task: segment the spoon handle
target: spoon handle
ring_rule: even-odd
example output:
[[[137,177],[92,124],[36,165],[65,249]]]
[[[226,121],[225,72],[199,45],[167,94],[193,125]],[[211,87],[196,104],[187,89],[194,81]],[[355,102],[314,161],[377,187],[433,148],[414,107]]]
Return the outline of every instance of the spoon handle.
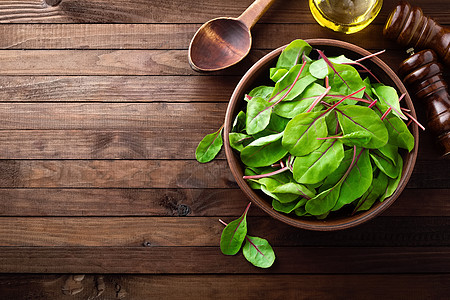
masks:
[[[255,0],[238,18],[238,20],[245,24],[248,29],[251,29],[262,16],[269,8],[273,3],[276,0]]]

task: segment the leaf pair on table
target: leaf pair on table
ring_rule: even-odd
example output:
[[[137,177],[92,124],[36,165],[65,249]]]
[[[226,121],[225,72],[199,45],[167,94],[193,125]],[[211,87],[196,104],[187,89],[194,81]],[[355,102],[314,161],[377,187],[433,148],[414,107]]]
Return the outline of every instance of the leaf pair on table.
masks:
[[[242,216],[239,218],[227,224],[220,220],[226,226],[222,233],[220,243],[220,248],[223,254],[228,255],[236,255],[242,247],[244,240],[246,241],[243,247],[243,255],[249,262],[258,267],[263,268],[268,268],[274,263],[275,255],[273,250],[267,240],[258,237],[254,237],[247,235],[247,224],[246,217],[251,203],[249,203]]]

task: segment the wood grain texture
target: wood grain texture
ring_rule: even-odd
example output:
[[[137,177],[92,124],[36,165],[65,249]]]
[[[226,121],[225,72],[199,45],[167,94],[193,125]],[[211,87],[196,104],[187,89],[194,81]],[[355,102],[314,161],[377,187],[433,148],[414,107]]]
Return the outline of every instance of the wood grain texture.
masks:
[[[130,102],[228,102],[233,91],[240,78],[239,76],[122,76],[0,76],[0,102]]]
[[[0,222],[0,247],[63,247],[67,249],[73,247],[138,247],[142,246],[163,247],[217,247],[223,227],[216,217],[111,217],[107,218],[91,217],[54,217],[50,218],[38,217],[1,217]],[[406,217],[379,217],[372,221],[352,229],[333,232],[318,232],[302,230],[294,228],[268,217],[255,217],[250,216],[247,221],[250,235],[264,237],[275,247],[311,247],[315,246],[332,247],[338,246],[345,247],[368,247],[379,246],[388,247],[399,246],[420,247],[431,246],[438,247],[450,246],[450,218]],[[228,222],[237,217],[225,217],[223,221]],[[241,207],[245,206],[244,200]]]
[[[192,2],[188,0],[172,1],[157,0],[150,3],[144,0],[116,0],[112,1],[104,0],[67,0],[54,7],[46,5],[43,0],[24,0],[19,3],[14,0],[3,0],[0,4],[0,22],[11,23],[130,23],[203,23],[212,18],[224,16],[237,17],[251,4],[252,0],[240,1],[236,0],[224,2],[217,0]],[[277,1],[260,21],[264,23],[315,23],[306,1],[291,1],[284,3]],[[450,23],[449,16],[444,12],[448,11],[448,4],[437,0],[430,1],[422,0],[411,0],[410,2],[415,5],[426,7],[425,13],[431,14],[442,23]],[[374,22],[383,23],[386,19],[389,11],[395,6],[396,2],[386,1],[379,15]]]
[[[240,189],[188,189],[184,188],[176,189],[91,189],[87,188],[51,189],[44,188],[10,189],[1,188],[0,193],[0,216],[40,216],[44,217],[59,216],[99,216],[103,217],[126,216],[210,216],[235,217],[241,214],[245,205],[248,200]],[[384,212],[382,216],[399,217],[450,217],[450,203],[448,199],[448,189],[406,189],[391,207]],[[251,216],[268,216],[254,205],[251,211]]]
[[[0,75],[91,75],[112,75],[116,76],[131,75],[191,75],[206,76],[207,73],[197,73],[190,68],[187,58],[188,54],[187,50],[45,50],[29,50],[25,51],[15,50],[0,50]],[[211,75],[242,75],[258,60],[270,51],[268,50],[251,50],[248,56],[240,63],[228,69],[216,72]],[[397,50],[379,57],[395,70],[406,57],[403,51]],[[367,49],[374,51],[380,49]]]
[[[163,299],[168,298],[176,300],[195,299],[249,299],[256,296],[268,299],[322,299],[326,300],[355,299],[371,299],[376,300],[388,296],[397,299],[409,298],[416,299],[438,299],[443,295],[450,294],[450,289],[447,283],[450,279],[450,274],[419,274],[411,275],[407,274],[391,275],[348,275],[344,276],[334,275],[270,275],[260,274],[256,275],[168,275],[164,276],[144,275],[86,275],[81,283],[83,290],[78,294],[71,296],[62,294],[61,290],[71,275],[0,275],[0,292],[6,299],[66,300],[71,299],[80,300],[96,296],[99,292],[95,284],[101,279],[106,286],[103,292],[97,299],[101,300],[112,299],[118,299],[120,294],[126,299]]]
[[[228,167],[226,160],[217,160],[207,164],[201,164],[194,160],[0,160],[0,187],[7,188],[17,187],[39,188],[206,188],[235,188],[237,185]],[[448,174],[449,170],[448,161],[417,161],[415,170],[407,186],[409,188],[428,188],[445,189],[449,188]]]
[[[76,130],[111,130],[126,131],[173,130],[195,131],[199,128],[216,131],[222,124],[226,109],[227,103],[187,103],[183,104],[161,103],[110,103],[106,104],[96,103],[42,103],[38,105],[30,103],[0,103],[0,130],[34,129],[49,130],[53,129]]]
[[[400,273],[447,273],[450,267],[450,247],[444,247],[299,247],[276,247],[277,260],[271,269],[258,269],[246,261],[242,255],[232,256],[224,256],[217,247],[141,247],[10,247],[0,247],[0,272],[5,273],[101,273],[119,273],[174,274],[178,273],[187,274],[217,274],[218,270],[223,274],[256,274],[261,273],[282,274],[371,274]]]
[[[169,50],[186,49],[195,33],[202,24],[13,24],[0,24],[0,34],[3,38],[0,42],[0,49],[59,49],[63,50],[70,49],[138,49]],[[342,39],[369,49],[401,49],[399,45],[382,37],[383,24],[373,24],[364,31],[343,37],[340,33],[330,31],[315,24],[257,24],[252,30],[252,49],[266,49],[271,50],[299,38],[305,39],[314,38],[318,36],[327,36],[334,39]]]
[[[0,130],[0,159],[127,159],[193,159],[195,149],[200,141],[206,134],[216,131],[220,125],[215,125],[222,117],[220,112],[216,119],[209,122],[205,121],[201,126],[206,128],[191,129],[187,130],[172,128],[167,129],[153,128],[146,130],[138,128],[132,131],[132,127],[128,127],[123,130],[110,130],[106,128],[99,130],[90,129],[82,130],[71,129],[65,130],[54,129],[12,130]],[[419,160],[431,160],[439,158],[440,154],[431,137],[427,140],[421,138],[419,146]],[[222,150],[215,159],[225,159],[225,155]],[[442,162],[446,167],[449,163]],[[160,134],[163,129],[164,134]]]

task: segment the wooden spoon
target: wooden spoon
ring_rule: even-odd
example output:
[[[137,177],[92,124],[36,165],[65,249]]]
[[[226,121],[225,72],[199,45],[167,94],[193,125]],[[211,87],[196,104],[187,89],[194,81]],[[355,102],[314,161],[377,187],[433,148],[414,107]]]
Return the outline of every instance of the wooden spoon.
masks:
[[[198,30],[191,41],[189,48],[189,63],[194,70],[199,71],[215,71],[223,69],[233,65],[242,60],[250,51],[252,40],[250,30],[271,5],[276,0],[256,0],[237,18],[228,18],[224,17],[213,19],[202,25]]]

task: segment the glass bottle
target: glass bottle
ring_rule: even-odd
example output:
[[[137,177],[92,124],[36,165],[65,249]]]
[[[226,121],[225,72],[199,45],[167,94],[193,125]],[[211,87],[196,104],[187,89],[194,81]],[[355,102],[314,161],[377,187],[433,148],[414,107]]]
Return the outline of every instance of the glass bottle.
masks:
[[[360,31],[372,22],[379,12],[382,6],[383,0],[309,0],[310,9],[315,19],[321,26],[340,32],[348,34]]]

